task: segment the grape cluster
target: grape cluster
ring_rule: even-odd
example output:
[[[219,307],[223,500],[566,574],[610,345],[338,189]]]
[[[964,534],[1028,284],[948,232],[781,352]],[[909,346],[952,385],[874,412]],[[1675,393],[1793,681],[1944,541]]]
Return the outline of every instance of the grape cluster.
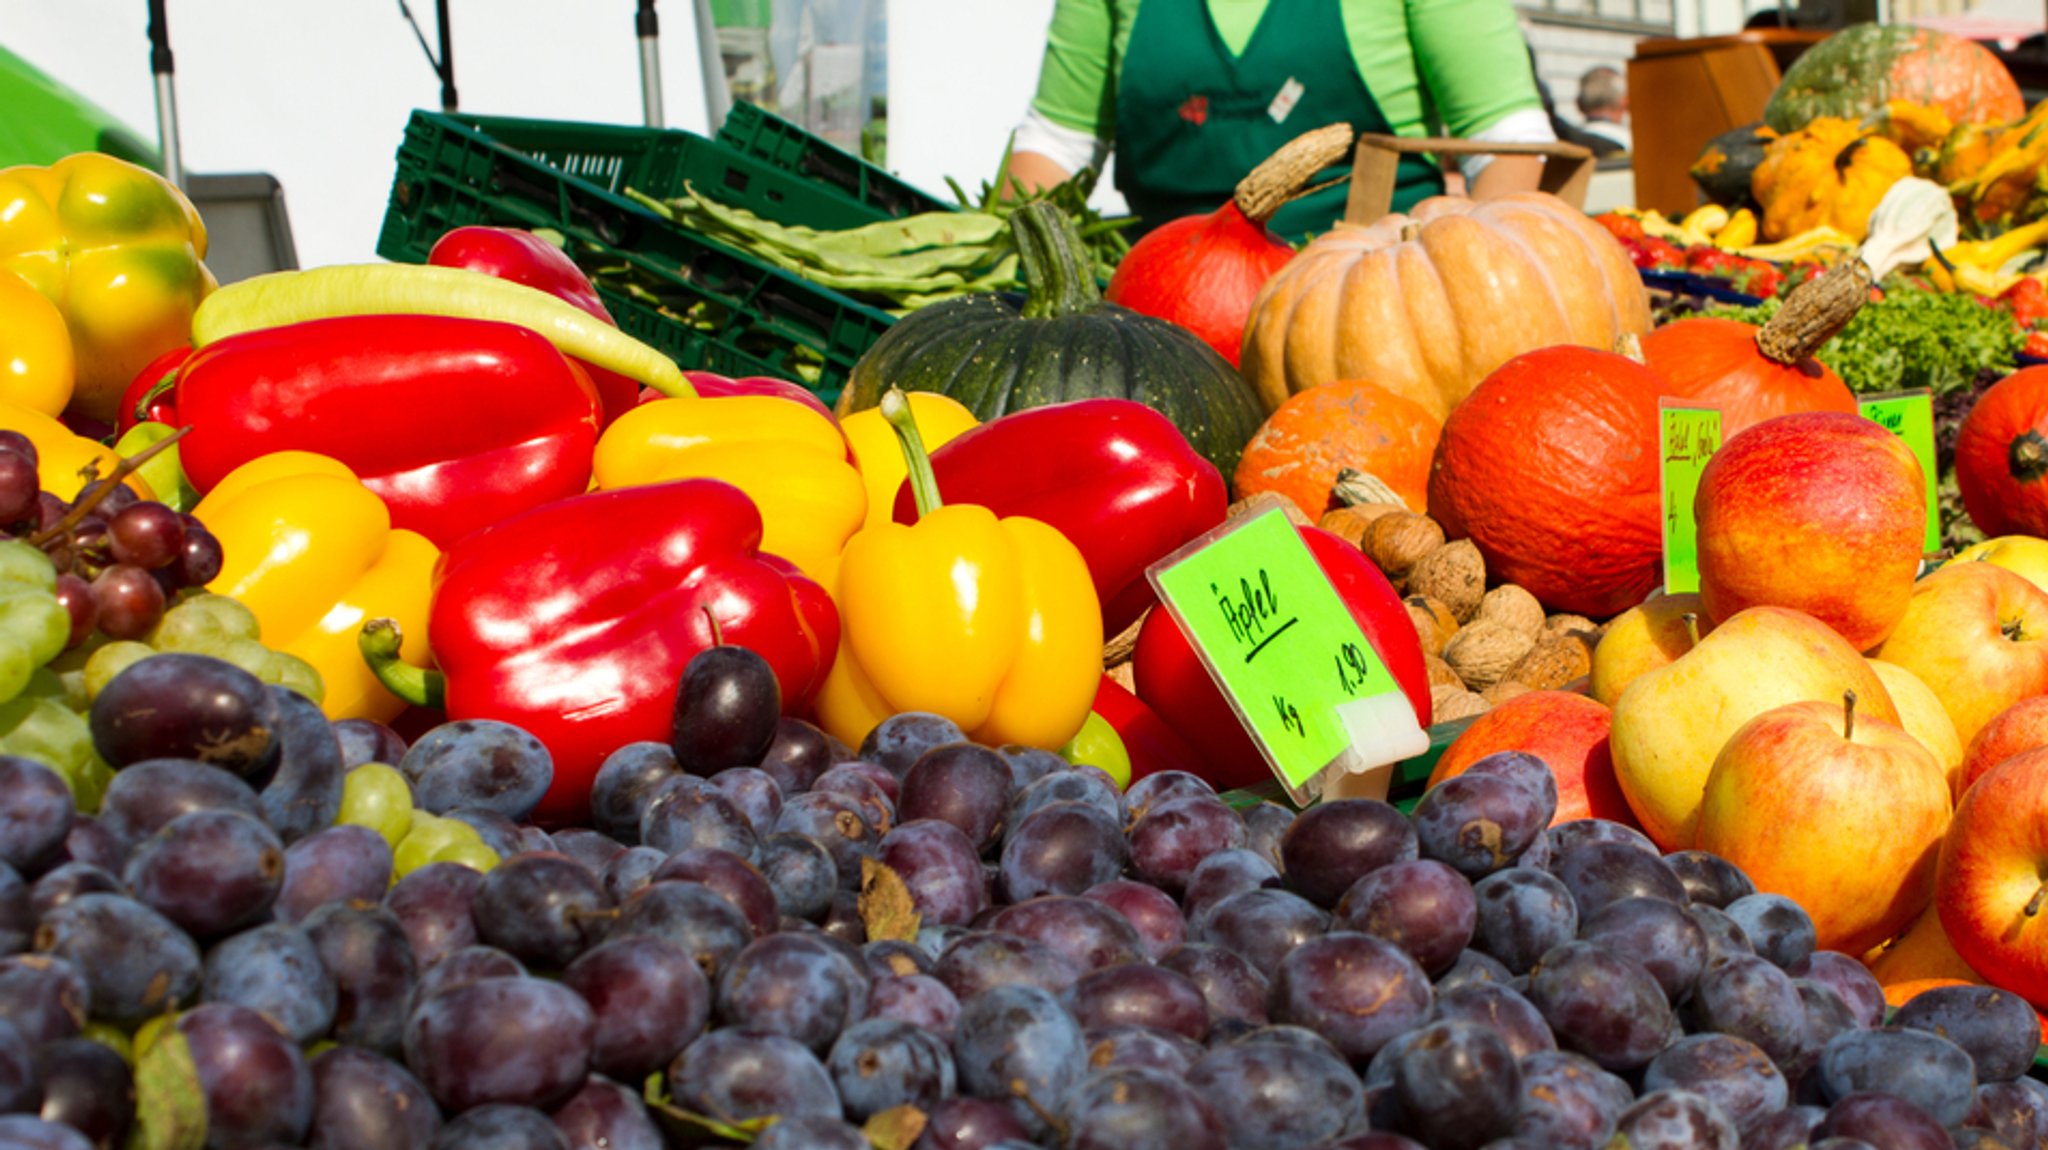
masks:
[[[131,1088],[178,1072],[195,1085],[210,1144],[479,1150],[486,1147],[722,1147],[1221,1150],[1521,1150],[1526,1147],[1745,1150],[2038,1146],[2048,1134],[2048,1091],[2026,1076],[2040,1032],[2030,1006],[1988,986],[1931,990],[1885,1023],[1883,991],[1854,957],[1815,950],[1811,919],[1714,856],[1661,853],[1634,829],[1594,819],[1553,825],[1555,783],[1540,759],[1496,754],[1422,796],[1412,815],[1373,800],[1237,808],[1191,774],[1155,773],[1120,792],[1104,773],[1028,748],[979,746],[937,715],[897,714],[852,748],[781,710],[772,672],[749,652],[719,647],[685,671],[672,741],[620,747],[593,782],[590,826],[544,831],[525,822],[552,775],[544,749],[503,723],[448,723],[408,744],[373,722],[326,723],[297,695],[206,655],[159,655],[115,676],[94,701],[92,731],[117,772],[96,814],[76,813],[61,777],[25,759],[0,759],[0,1090],[0,1145],[108,1147],[169,1120],[160,1093]],[[188,735],[198,694],[231,699],[217,720],[237,751],[208,761]]]

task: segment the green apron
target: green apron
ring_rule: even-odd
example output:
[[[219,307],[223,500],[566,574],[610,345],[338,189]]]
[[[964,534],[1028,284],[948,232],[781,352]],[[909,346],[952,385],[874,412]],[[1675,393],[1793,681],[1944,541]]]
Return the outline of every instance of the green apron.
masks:
[[[1359,133],[1389,133],[1389,125],[1358,72],[1337,0],[1271,0],[1241,55],[1233,56],[1212,22],[1207,0],[1143,0],[1128,40],[1118,80],[1115,113],[1116,185],[1145,230],[1184,215],[1212,212],[1230,198],[1237,182],[1257,164],[1294,137],[1332,122],[1349,122]],[[1348,184],[1339,184],[1288,204],[1269,223],[1276,233],[1297,241],[1307,233],[1325,231],[1344,214]],[[1398,211],[1443,188],[1441,173],[1428,157],[1405,156],[1400,163],[1394,206]],[[1343,175],[1347,168],[1324,172],[1318,183]]]

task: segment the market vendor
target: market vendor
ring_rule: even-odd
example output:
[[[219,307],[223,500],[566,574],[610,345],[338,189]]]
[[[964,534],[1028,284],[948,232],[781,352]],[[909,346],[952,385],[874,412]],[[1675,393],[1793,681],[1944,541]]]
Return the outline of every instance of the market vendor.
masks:
[[[1443,134],[1496,142],[1548,142],[1555,138],[1534,82],[1527,48],[1508,0],[1146,0],[1057,0],[1036,96],[1014,139],[1010,173],[1027,190],[1056,184],[1084,166],[1100,169],[1114,142],[1117,186],[1145,228],[1181,215],[1214,210],[1255,165],[1292,138],[1327,123],[1348,122],[1359,132],[1416,136]],[[1476,197],[1536,188],[1542,158],[1472,156],[1458,164]],[[1347,188],[1339,183],[1288,205],[1272,221],[1276,231],[1290,238],[1325,229],[1343,214]],[[1443,188],[1443,175],[1431,157],[1416,155],[1401,160],[1394,205],[1398,211]]]

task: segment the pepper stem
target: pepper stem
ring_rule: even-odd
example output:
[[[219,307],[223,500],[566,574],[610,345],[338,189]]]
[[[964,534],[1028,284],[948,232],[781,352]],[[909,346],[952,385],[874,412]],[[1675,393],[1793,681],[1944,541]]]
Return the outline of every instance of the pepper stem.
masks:
[[[943,506],[934,471],[906,395],[893,384],[880,400],[879,408],[895,432],[905,460],[919,519]]]
[[[408,704],[439,709],[445,706],[446,677],[437,671],[414,666],[403,661],[400,655],[402,635],[396,620],[379,618],[366,622],[359,633],[358,646],[366,664],[386,689]]]

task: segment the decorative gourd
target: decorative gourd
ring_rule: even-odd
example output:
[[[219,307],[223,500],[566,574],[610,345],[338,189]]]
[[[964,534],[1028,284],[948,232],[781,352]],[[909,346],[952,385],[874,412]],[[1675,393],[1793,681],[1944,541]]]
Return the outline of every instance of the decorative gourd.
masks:
[[[1293,393],[1342,379],[1367,379],[1444,417],[1490,372],[1520,353],[1561,343],[1608,348],[1621,334],[1646,332],[1651,325],[1646,290],[1623,247],[1584,213],[1545,193],[1525,193],[1479,202],[1453,197],[1434,197],[1366,226],[1340,225],[1317,237],[1262,289],[1247,330],[1241,369],[1270,412]]]
[[[1766,147],[1777,138],[1777,133],[1758,122],[1733,129],[1709,140],[1689,170],[1689,174],[1710,202],[1734,207],[1748,203],[1751,195],[1752,174],[1763,159]]]
[[[2026,111],[2022,95],[2010,72],[1987,48],[1962,37],[1913,25],[1865,23],[1849,26],[1804,52],[1787,70],[1764,110],[1765,123],[1782,133],[1792,133],[1824,115],[1859,120],[1896,98],[1939,107],[1956,123],[2016,120]]]
[[[1551,610],[1605,619],[1641,602],[1661,579],[1659,400],[1668,388],[1652,369],[1618,353],[1560,345],[1517,356],[1489,375],[1447,421],[1432,465],[1428,510],[1451,538],[1469,538],[1482,553],[1489,578],[1520,585]]]
[[[1937,161],[1940,149],[1955,130],[1955,125],[1945,110],[1937,106],[1917,103],[1908,100],[1894,99],[1886,102],[1883,108],[1867,120],[1876,134],[1892,142],[1914,160],[1916,169],[1929,168]]]
[[[1955,448],[1955,472],[1964,508],[1977,528],[1987,537],[2010,535],[2048,536],[2048,368],[2032,367],[2017,371],[1993,385],[1979,398],[1961,424]]]
[[[2037,176],[2048,161],[2048,101],[2043,101],[2022,119],[2009,125],[1959,125],[1941,145],[1935,175],[1979,225],[1991,225],[1980,230],[1994,233],[2042,215],[2043,189]]]
[[[1388,486],[1414,513],[1426,507],[1428,473],[1443,424],[1423,406],[1364,381],[1344,381],[1311,389],[1288,398],[1265,422],[1246,447],[1232,481],[1238,499],[1269,491],[1289,497],[1311,519],[1318,519],[1334,505],[1332,490],[1341,472],[1348,469],[1369,473]]]
[[[1674,394],[1720,408],[1724,441],[1758,421],[1793,412],[1826,411],[1858,413],[1855,397],[1837,374],[1815,358],[1814,353],[1848,323],[1868,298],[1869,280],[1860,260],[1851,259],[1795,290],[1776,314],[1761,327],[1717,317],[1691,317],[1670,323],[1641,338],[1641,348],[1647,364],[1665,378]]]
[[[1259,165],[1236,186],[1233,199],[1211,214],[1181,217],[1156,228],[1134,244],[1122,258],[1104,293],[1109,302],[1178,324],[1195,333],[1232,364],[1237,364],[1252,303],[1262,285],[1294,256],[1294,248],[1265,226],[1272,215],[1301,192],[1311,179],[1350,152],[1353,129],[1340,122],[1298,137]]]
[[[1912,175],[1912,161],[1898,146],[1881,137],[1868,134],[1857,122],[1822,116],[1798,131],[1787,133],[1767,146],[1765,157],[1753,175],[1752,194],[1763,211],[1762,232],[1767,240],[1780,240],[1819,226],[1831,226],[1859,240],[1866,234],[1870,213],[1895,182]]]
[[[917,310],[894,324],[856,364],[837,404],[840,416],[875,406],[889,386],[947,394],[985,422],[1011,411],[1085,398],[1112,397],[1139,401],[1165,414],[1203,456],[1228,476],[1265,415],[1253,393],[1231,365],[1186,329],[1102,301],[1080,238],[1067,216],[1047,203],[1020,206],[1011,218],[1027,292],[1022,307],[994,294],[964,296]]]

